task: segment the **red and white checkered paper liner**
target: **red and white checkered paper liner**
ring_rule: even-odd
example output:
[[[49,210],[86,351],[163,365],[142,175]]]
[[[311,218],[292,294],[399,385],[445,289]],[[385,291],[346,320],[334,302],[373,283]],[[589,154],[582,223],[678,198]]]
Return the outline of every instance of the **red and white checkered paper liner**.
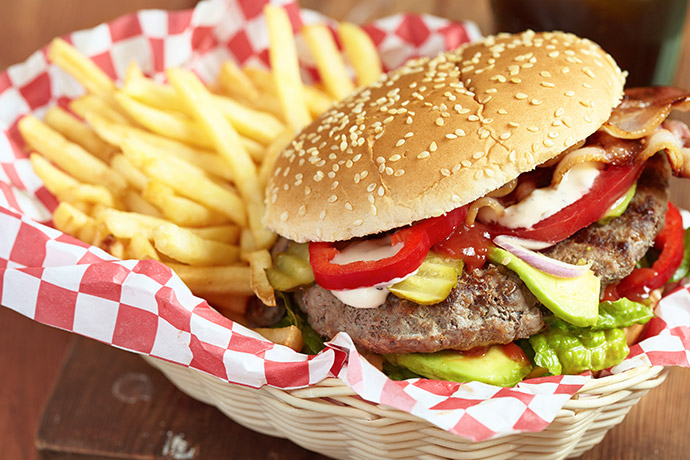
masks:
[[[542,430],[552,421],[563,404],[587,382],[588,376],[558,376],[523,382],[511,390],[474,382],[465,384],[424,380],[392,381],[360,357],[347,334],[338,334],[319,355],[307,356],[267,341],[250,330],[223,317],[192,293],[169,268],[153,261],[121,261],[39,222],[48,222],[56,201],[33,173],[15,124],[21,116],[30,112],[40,116],[47,108],[82,94],[83,88],[46,59],[45,48],[0,75],[0,240],[0,304],[39,322],[70,331],[131,351],[145,354],[206,372],[228,382],[257,388],[267,384],[282,389],[306,387],[336,375],[367,401],[384,404],[419,416],[444,429],[476,441],[516,432]],[[137,60],[145,72],[161,80],[166,67],[181,66],[192,68],[202,77],[212,81],[224,59],[234,59],[242,65],[267,65],[267,33],[261,10],[267,0],[213,0],[199,3],[195,9],[181,12],[143,11],[65,37],[115,79],[121,78],[130,59]],[[397,15],[365,26],[381,52],[385,66],[392,69],[412,56],[433,54],[479,37],[475,26],[422,15]],[[640,364],[689,365],[690,337],[690,292],[684,289],[662,300],[651,328],[652,336],[632,349],[631,358],[612,370],[617,372]],[[302,23],[327,20],[314,12],[300,10],[296,4],[282,1],[297,31]],[[312,64],[298,36],[306,77],[315,75]]]

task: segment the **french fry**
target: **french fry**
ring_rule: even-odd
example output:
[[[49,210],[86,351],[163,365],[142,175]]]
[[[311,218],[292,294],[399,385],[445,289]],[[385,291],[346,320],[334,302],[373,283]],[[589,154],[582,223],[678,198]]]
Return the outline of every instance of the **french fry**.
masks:
[[[63,109],[57,106],[53,106],[46,112],[45,119],[46,124],[61,134],[70,141],[79,145],[85,150],[106,162],[108,162],[115,150],[112,146],[106,143],[102,140],[85,124],[80,121]]]
[[[224,92],[233,98],[253,105],[259,100],[260,96],[259,91],[251,80],[247,76],[237,65],[234,61],[228,60],[223,63],[221,67],[218,79],[219,84]]]
[[[338,34],[342,43],[345,54],[350,64],[354,68],[358,86],[364,86],[372,83],[377,80],[383,72],[381,61],[377,50],[370,36],[360,27],[352,23],[345,22],[338,24]]]
[[[133,258],[139,260],[145,260],[150,259],[160,261],[160,257],[155,249],[149,240],[140,234],[135,234],[130,240],[129,249]]]
[[[312,85],[304,85],[304,98],[311,116],[315,118],[330,108],[334,101],[328,94]],[[269,99],[274,102],[278,93],[273,76],[269,71],[253,67],[248,67],[244,69],[245,74],[261,89],[261,96],[265,96]],[[283,114],[281,118],[285,119]],[[271,104],[265,103],[267,106]],[[270,109],[262,109],[268,111]]]
[[[94,219],[76,208],[70,204],[62,201],[57,207],[53,213],[53,223],[57,229],[65,233],[76,237],[81,229]]]
[[[298,352],[302,351],[303,343],[303,337],[301,331],[294,324],[289,326],[280,328],[255,328],[254,331],[260,334],[265,338],[277,344],[286,346]]]
[[[221,112],[238,132],[240,134],[265,144],[269,143],[275,136],[283,130],[284,126],[279,120],[269,114],[255,110],[223,96],[212,95],[213,101]],[[129,96],[149,106],[165,110],[186,113],[186,106],[172,87],[158,84],[147,78],[130,79],[123,87],[122,91]]]
[[[225,265],[230,264],[238,260],[239,252],[239,247],[201,238],[189,231],[169,223],[156,227],[153,231],[153,239],[155,248],[160,252],[180,262],[196,266],[202,266]]]
[[[194,145],[207,148],[211,146],[204,135],[202,131],[196,123],[184,114],[178,112],[164,111],[147,105],[137,100],[122,92],[118,92],[115,96],[120,105],[125,109],[130,116],[143,126],[155,133],[174,139]]]
[[[110,159],[110,166],[126,179],[130,186],[137,191],[141,191],[145,188],[148,181],[147,176],[140,171],[121,153],[117,153]]]
[[[177,164],[171,161],[164,161],[148,152],[134,139],[128,139],[123,144],[123,152],[133,164],[142,170],[148,176],[157,180],[169,186],[182,195],[226,215],[234,222],[240,225],[246,225],[246,218],[244,204],[240,198],[230,190],[199,174],[189,174],[189,168],[182,168]]]
[[[304,98],[304,87],[301,79],[296,47],[291,25],[286,12],[282,7],[274,6],[269,4],[264,9],[265,16],[268,24],[270,45],[269,55],[275,83],[285,118],[294,130],[299,130],[311,122],[311,116]]]
[[[69,102],[69,108],[75,113],[83,119],[87,119],[89,115],[98,115],[112,122],[127,125],[131,124],[128,118],[122,115],[99,98],[92,94],[87,94]]]
[[[339,100],[343,99],[354,90],[354,86],[350,78],[346,67],[329,29],[323,24],[311,24],[303,27],[302,32],[308,47],[314,57],[319,73],[328,92],[334,99]]]
[[[200,237],[229,244],[239,244],[240,228],[236,225],[229,224],[225,225],[209,226],[201,228],[188,228],[188,230]]]
[[[41,179],[48,190],[55,195],[62,201],[66,201],[70,203],[88,203],[90,204],[99,203],[109,207],[119,207],[121,206],[109,190],[104,187],[97,185],[83,184],[57,168],[39,154],[34,153],[30,155],[30,161],[34,170],[37,175]]]
[[[212,148],[213,144],[208,140],[204,132],[198,124],[183,113],[164,111],[144,104],[121,92],[115,95],[116,99],[122,106],[138,123],[157,134],[203,148]],[[248,152],[259,159],[263,156],[264,147],[256,141],[241,136],[241,143]]]
[[[249,228],[242,228],[240,235],[240,240],[239,244],[240,248],[240,259],[243,261],[248,262],[248,255],[253,252],[260,248],[258,248],[252,233]]]
[[[119,259],[126,259],[127,249],[127,244],[121,240],[115,240],[113,241],[108,241],[103,248],[113,256]]]
[[[21,133],[29,146],[39,152],[69,174],[80,181],[86,183],[105,186],[116,196],[122,195],[127,187],[127,182],[119,173],[109,168],[107,164],[87,152],[80,146],[68,141],[60,134],[31,114],[20,119],[18,126]]]
[[[250,284],[257,297],[267,306],[276,306],[275,292],[266,275],[266,270],[272,266],[272,260],[271,255],[267,249],[264,249],[247,254],[251,274],[250,279]]]
[[[267,183],[274,168],[276,160],[281,152],[290,142],[294,136],[292,132],[286,129],[283,133],[282,132],[266,150],[265,158],[260,167],[259,172],[259,182],[262,188],[265,188]]]
[[[56,38],[51,43],[49,47],[48,54],[49,59],[71,75],[89,91],[100,98],[109,106],[116,111],[119,111],[119,107],[113,97],[115,90],[115,86],[112,80],[91,60],[84,55],[71,45],[62,39]]]
[[[222,224],[227,222],[228,218],[201,205],[189,199],[175,195],[174,191],[169,187],[156,181],[151,180],[147,185],[142,194],[143,198],[159,208],[167,219],[180,226],[199,227]]]
[[[250,285],[250,268],[246,266],[233,265],[225,266],[203,267],[195,267],[174,263],[167,263],[187,285],[194,294],[211,297],[218,296],[253,296],[253,292]]]
[[[200,80],[192,72],[179,69],[169,69],[167,73],[169,81],[186,102],[190,110],[205,130],[208,136],[213,142],[219,154],[230,166],[235,177],[235,183],[246,203],[249,225],[258,248],[268,248],[275,240],[275,235],[264,227],[261,221],[265,210],[263,198],[263,191],[259,183],[256,167],[249,155],[243,148],[238,135],[214,104],[211,95]]]
[[[102,220],[111,234],[118,238],[132,238],[138,234],[150,240],[153,240],[153,230],[158,227],[170,223],[160,218],[134,212],[126,212],[108,208],[101,208],[101,211],[94,211],[95,218]]]
[[[134,127],[110,122],[99,116],[93,115],[88,117],[88,120],[100,137],[112,144],[121,147],[126,138],[133,138],[147,144],[147,149],[165,152],[187,162],[196,167],[204,170],[207,174],[231,181],[234,179],[229,166],[224,161],[211,151],[194,148],[183,143]],[[146,185],[142,183],[141,190]]]
[[[163,218],[163,213],[153,204],[145,199],[136,191],[132,190],[128,190],[123,199],[126,209],[133,212],[158,218]]]

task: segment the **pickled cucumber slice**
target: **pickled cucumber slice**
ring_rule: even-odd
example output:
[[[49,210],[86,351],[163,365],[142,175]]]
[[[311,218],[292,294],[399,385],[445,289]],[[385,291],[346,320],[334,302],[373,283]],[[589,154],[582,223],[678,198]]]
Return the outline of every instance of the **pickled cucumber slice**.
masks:
[[[441,302],[447,298],[453,288],[457,285],[458,279],[462,272],[463,260],[444,257],[430,251],[425,260],[419,268],[417,273],[389,287],[390,292],[397,296],[420,304],[429,305]]]
[[[309,263],[308,243],[291,243],[287,251],[278,254],[274,259],[274,266],[266,270],[268,281],[275,290],[287,292],[295,289],[301,286],[308,285],[314,282],[314,277],[313,272]]]

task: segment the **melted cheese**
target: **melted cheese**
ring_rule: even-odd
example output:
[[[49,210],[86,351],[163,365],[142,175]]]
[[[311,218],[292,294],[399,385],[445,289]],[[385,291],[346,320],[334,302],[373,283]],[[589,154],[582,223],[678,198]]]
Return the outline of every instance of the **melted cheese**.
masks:
[[[586,162],[577,165],[568,171],[559,184],[535,190],[523,200],[505,209],[505,214],[500,217],[491,208],[483,208],[480,213],[480,220],[486,222],[497,223],[508,228],[529,228],[541,221],[555,214],[564,208],[574,203],[587,193],[592,186],[599,173],[600,162]]]

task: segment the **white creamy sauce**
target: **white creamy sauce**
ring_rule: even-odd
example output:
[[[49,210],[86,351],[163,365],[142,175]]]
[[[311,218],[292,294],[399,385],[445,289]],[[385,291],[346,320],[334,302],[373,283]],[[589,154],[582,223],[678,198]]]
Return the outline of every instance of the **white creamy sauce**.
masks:
[[[529,228],[579,200],[592,186],[599,173],[599,164],[595,162],[586,162],[573,167],[565,175],[559,184],[535,190],[523,200],[505,209],[505,214],[500,217],[490,208],[483,208],[480,217],[482,221],[496,223],[509,228]]]
[[[393,285],[417,273],[417,269],[404,277],[398,278],[373,286],[347,290],[335,290],[329,291],[344,304],[357,308],[376,308],[382,305],[385,301],[389,293],[388,287]]]
[[[365,240],[355,242],[349,245],[338,253],[330,262],[339,265],[344,265],[358,261],[375,261],[395,256],[399,250],[403,247],[403,243],[399,243],[394,246],[391,246],[390,236],[387,236],[382,238]]]
[[[331,261],[333,264],[343,265],[358,261],[375,261],[395,256],[403,246],[403,243],[399,243],[391,247],[390,237],[387,236],[382,238],[365,240],[359,241],[351,244],[339,252]],[[342,302],[347,305],[358,308],[375,308],[383,304],[389,292],[388,287],[417,272],[415,271],[402,278],[397,278],[375,286],[363,287],[355,289],[343,290],[332,290],[331,293]]]

